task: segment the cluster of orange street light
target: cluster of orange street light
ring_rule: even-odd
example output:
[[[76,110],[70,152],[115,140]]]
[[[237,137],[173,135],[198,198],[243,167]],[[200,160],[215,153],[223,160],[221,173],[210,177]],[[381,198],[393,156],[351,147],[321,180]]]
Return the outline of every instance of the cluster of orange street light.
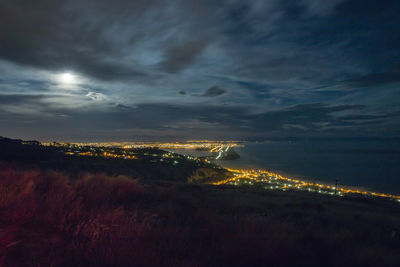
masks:
[[[107,152],[98,153],[88,152],[81,152],[77,153],[71,152],[65,152],[65,154],[70,155],[88,156],[93,157],[102,157],[111,158],[130,159],[136,159],[138,158],[132,155],[120,154],[119,154]]]
[[[399,201],[400,203],[400,195],[395,195],[364,191],[353,189],[338,187],[316,183],[312,183],[296,179],[288,178],[276,173],[265,170],[254,170],[232,169],[228,168],[226,169],[232,173],[235,176],[224,180],[221,180],[210,183],[214,185],[231,184],[237,185],[237,182],[241,180],[244,181],[251,181],[250,184],[257,183],[265,183],[278,182],[279,186],[271,187],[266,187],[266,188],[285,190],[291,189],[296,190],[311,191],[321,193],[336,194],[342,196],[348,194],[356,194],[368,196],[387,198]]]
[[[114,147],[126,149],[137,148],[152,148],[156,147],[162,149],[180,149],[195,150],[199,149],[203,150],[207,150],[211,152],[222,147],[230,146],[231,147],[235,147],[242,146],[239,141],[221,141],[199,140],[189,140],[191,141],[173,142],[117,142],[101,142],[97,143],[93,142],[83,143],[42,143],[42,145],[47,146],[66,146],[70,145],[80,147]]]

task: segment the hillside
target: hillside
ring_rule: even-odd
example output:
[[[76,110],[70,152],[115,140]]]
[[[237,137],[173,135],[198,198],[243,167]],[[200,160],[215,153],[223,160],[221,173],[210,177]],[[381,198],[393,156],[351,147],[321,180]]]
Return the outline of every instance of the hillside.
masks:
[[[195,162],[168,166],[143,159],[132,165],[129,160],[78,156],[68,157],[56,147],[41,147],[36,144],[23,145],[18,141],[9,147],[20,147],[20,151],[0,150],[3,159],[0,163],[0,266],[296,266],[397,266],[400,262],[400,203],[387,200],[347,196],[341,197],[311,193],[291,191],[284,192],[263,190],[252,187],[215,186],[188,182],[187,177],[172,179],[174,173],[164,174],[170,172],[178,172],[183,165],[183,174],[189,173],[189,168],[203,179],[202,174],[224,171],[207,165],[197,166]],[[127,165],[135,167],[129,174]],[[70,163],[78,166],[69,168]],[[4,160],[8,155],[12,160]]]
[[[121,151],[123,149],[112,147],[103,147],[99,148],[91,147],[80,147],[72,145],[60,145],[56,143],[54,146],[42,146],[36,141],[27,141],[17,140],[0,137],[0,160],[10,162],[17,162],[20,167],[29,168],[35,167],[44,170],[51,170],[60,171],[66,174],[79,174],[80,172],[101,173],[105,173],[111,175],[129,175],[135,178],[139,178],[144,182],[148,182],[152,180],[164,180],[186,182],[196,170],[201,169],[210,171],[215,176],[222,178],[231,176],[228,171],[216,165],[194,159],[190,159],[184,156],[164,151],[157,148],[132,149]],[[116,157],[112,155],[126,154],[126,157]]]

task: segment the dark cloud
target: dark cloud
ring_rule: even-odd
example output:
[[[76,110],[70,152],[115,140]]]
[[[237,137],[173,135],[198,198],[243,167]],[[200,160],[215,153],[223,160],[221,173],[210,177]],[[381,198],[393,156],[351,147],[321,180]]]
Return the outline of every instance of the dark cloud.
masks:
[[[205,93],[199,95],[195,95],[195,96],[210,97],[216,97],[222,95],[226,93],[226,90],[217,86],[213,86],[209,88],[204,92]]]
[[[33,132],[38,137],[53,133],[57,136],[107,136],[107,130],[111,135],[128,137],[136,131],[136,136],[185,136],[196,135],[224,137],[227,132],[233,137],[259,136],[378,135],[399,135],[398,108],[400,101],[400,64],[398,58],[400,43],[399,1],[348,0],[254,1],[141,0],[133,1],[80,0],[62,1],[42,0],[34,1],[24,0],[0,1],[0,119],[8,133]],[[77,79],[69,83],[57,76],[65,72],[71,72]],[[373,125],[384,125],[385,131],[381,131]],[[198,97],[181,97],[186,94]]]
[[[389,115],[348,115],[350,116],[346,116],[340,117],[340,120],[347,121],[349,120],[354,121],[372,120],[380,119],[389,117]]]
[[[349,123],[339,119],[335,114],[338,112],[358,110],[364,109],[365,107],[361,105],[341,105],[331,106],[320,103],[315,103],[311,104],[303,104],[294,106],[281,111],[269,112],[248,116],[247,119],[251,121],[253,125],[253,127],[261,131],[278,131],[285,127],[285,125],[293,125],[302,126],[296,128],[306,129],[311,134],[315,134],[322,127],[319,125],[341,125],[345,124],[349,126],[357,126],[353,123]]]
[[[163,70],[174,73],[180,71],[186,66],[192,63],[197,56],[202,53],[208,42],[204,40],[198,41],[190,41],[183,43],[178,44],[174,46],[168,48],[165,55],[166,59],[162,62],[160,64]]]
[[[308,12],[312,15],[324,16],[327,15],[331,14],[337,6],[343,2],[345,2],[345,0],[327,0],[323,1],[315,0],[301,0],[303,1],[299,1],[306,7],[307,11]]]
[[[34,4],[30,1],[19,0],[0,3],[0,58],[24,65],[50,70],[73,70],[102,80],[125,79],[144,76],[143,72],[133,66],[128,66],[115,61],[121,56],[118,51],[122,47],[104,36],[110,25],[107,21],[119,14],[123,14],[124,7],[136,8],[138,6],[144,9],[144,5],[130,6],[128,1],[117,1],[113,13],[107,13],[105,17],[96,17],[96,11],[100,12],[105,2],[85,1],[71,1],[67,3],[56,3],[52,1],[42,0]],[[81,13],[84,6],[94,13],[89,12],[83,17]]]
[[[230,137],[243,138],[247,136],[284,137],[293,134],[317,135],[331,137],[329,131],[325,132],[325,128],[340,127],[345,127],[359,130],[362,127],[384,123],[384,119],[391,116],[379,116],[367,115],[375,120],[362,121],[365,117],[352,117],[358,121],[354,121],[349,117],[339,116],[335,114],[344,111],[361,110],[365,108],[357,105],[330,106],[317,103],[306,105],[299,105],[280,111],[268,112],[253,114],[244,108],[221,107],[207,106],[203,107],[154,104],[145,104],[132,108],[121,106],[105,111],[73,111],[63,108],[52,107],[50,113],[55,114],[64,114],[65,116],[61,121],[57,116],[42,118],[33,125],[31,130],[35,131],[36,126],[42,130],[56,127],[60,131],[67,131],[71,128],[94,133],[101,132],[105,128],[111,131],[129,131],[129,129],[139,129],[143,133],[156,133],[160,135],[166,131],[172,130],[177,134],[187,137],[194,133],[198,138],[207,135],[217,136],[229,132]],[[15,124],[18,120],[14,120],[8,124]],[[33,114],[29,119],[34,119]],[[4,116],[0,114],[0,120]]]
[[[146,136],[161,136],[166,133],[177,138],[183,138],[211,136],[217,137],[223,135],[230,138],[264,137],[266,138],[298,136],[308,136],[335,137],[329,129],[345,128],[354,131],[362,131],[369,128],[373,125],[385,124],[398,113],[386,114],[360,114],[366,107],[359,105],[339,105],[333,106],[320,103],[298,105],[281,110],[258,113],[254,114],[245,107],[214,106],[210,105],[202,106],[155,104],[142,104],[132,107],[119,104],[115,106],[111,106],[107,109],[94,111],[77,109],[73,110],[67,108],[47,105],[44,110],[47,114],[53,114],[53,116],[46,116],[31,114],[26,116],[14,115],[0,109],[0,121],[7,121],[3,125],[7,128],[18,128],[23,126],[33,133],[37,134],[48,131],[56,131],[58,135],[64,136],[69,133],[76,137],[86,138],[85,134],[90,133],[94,136],[100,137],[106,130],[115,134],[114,139],[122,138],[126,134]],[[20,98],[13,96],[13,103],[23,107],[31,103],[32,99],[26,96]],[[352,112],[357,111],[359,115],[340,115],[344,112]],[[26,126],[26,121],[36,122]],[[1,96],[0,101],[4,100],[6,96]],[[73,134],[70,129],[74,129]]]
[[[117,104],[116,107],[120,109],[128,110],[132,109],[130,107],[122,104]]]
[[[37,102],[47,98],[49,96],[43,95],[38,95],[20,94],[0,94],[0,103],[4,104],[11,105],[25,104],[30,102],[37,103]]]
[[[387,84],[396,83],[400,83],[400,71],[396,72],[380,73],[373,73],[366,75],[358,77],[345,81],[354,87],[360,87],[377,86]]]

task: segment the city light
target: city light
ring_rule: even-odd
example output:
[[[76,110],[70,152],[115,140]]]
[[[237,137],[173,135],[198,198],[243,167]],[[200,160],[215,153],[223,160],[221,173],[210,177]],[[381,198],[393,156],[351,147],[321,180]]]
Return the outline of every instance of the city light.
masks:
[[[218,186],[221,185],[248,186],[259,186],[267,190],[298,191],[302,191],[340,196],[351,195],[360,195],[369,197],[384,198],[400,201],[400,196],[396,195],[373,192],[350,188],[339,187],[286,177],[270,171],[257,169],[239,169],[225,168],[233,175],[226,179],[216,178],[207,183]],[[175,149],[202,150],[217,154],[215,159],[219,159],[222,153],[232,147],[237,147],[242,145],[238,142],[228,141],[190,141],[186,142],[167,142],[169,143],[153,142],[117,143],[116,142],[106,143],[44,143],[41,145],[63,147],[64,154],[69,155],[125,159],[128,160],[134,160],[138,158],[133,151],[136,149],[152,149],[157,148],[162,150]],[[195,162],[199,166],[202,164],[212,168],[222,168],[212,163],[206,158],[201,158],[188,155],[182,155],[170,152],[158,154],[153,154],[144,153],[143,155],[152,157],[151,162],[155,162],[159,161],[168,164],[176,165],[180,163],[179,158],[184,158]]]
[[[212,182],[209,184],[218,185],[223,185],[225,184],[238,186],[243,185],[261,185],[268,184],[268,186],[264,186],[265,189],[276,189],[285,191],[290,189],[291,190],[314,192],[321,194],[325,194],[343,196],[353,194],[374,197],[386,198],[396,200],[400,202],[400,196],[388,194],[372,192],[346,188],[337,188],[333,186],[316,183],[312,183],[295,179],[288,178],[276,173],[265,170],[255,170],[235,169],[227,168],[227,170],[233,173],[234,177],[223,180]]]

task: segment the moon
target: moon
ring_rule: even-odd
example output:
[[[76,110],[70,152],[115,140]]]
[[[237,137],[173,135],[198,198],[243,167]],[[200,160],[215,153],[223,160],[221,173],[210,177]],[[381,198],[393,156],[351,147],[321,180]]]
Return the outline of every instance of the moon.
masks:
[[[68,72],[67,72],[60,74],[58,78],[60,83],[68,85],[69,84],[74,84],[76,81],[76,76]]]

